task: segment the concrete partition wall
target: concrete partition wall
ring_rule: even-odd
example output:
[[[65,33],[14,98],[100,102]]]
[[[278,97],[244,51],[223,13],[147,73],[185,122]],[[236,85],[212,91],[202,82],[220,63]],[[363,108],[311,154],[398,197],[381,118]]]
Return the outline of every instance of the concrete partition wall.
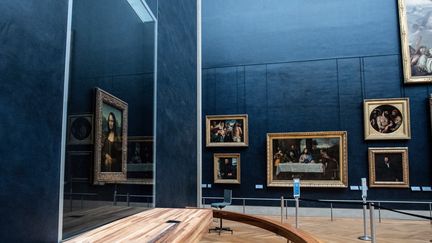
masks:
[[[11,0],[1,0],[0,5],[0,134],[2,144],[0,148],[0,242],[57,242],[58,238],[59,218],[59,203],[62,124],[65,60],[66,34],[68,0],[46,0],[42,1],[26,0],[19,1]]]
[[[174,207],[197,206],[197,82],[197,0],[175,1],[169,1],[159,0],[158,5],[158,56],[157,85],[156,130],[156,179],[155,202],[157,207]]]

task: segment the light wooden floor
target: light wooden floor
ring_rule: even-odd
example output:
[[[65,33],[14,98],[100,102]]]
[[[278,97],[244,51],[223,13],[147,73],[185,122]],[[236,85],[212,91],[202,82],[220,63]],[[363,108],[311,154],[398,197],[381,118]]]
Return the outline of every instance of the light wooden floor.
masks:
[[[362,219],[342,218],[337,218],[332,222],[329,218],[313,217],[303,217],[299,219],[300,228],[310,233],[319,239],[325,242],[331,243],[368,242],[366,241],[358,240],[357,237],[363,235],[363,226]],[[377,243],[427,243],[432,242],[432,224],[428,221],[406,220],[389,220],[383,219],[382,223],[376,223]],[[262,229],[232,221],[224,220],[224,226],[230,227],[234,230],[234,234],[228,233],[223,233],[219,236],[217,233],[205,234],[200,242],[204,243],[217,242],[235,242],[240,243],[265,242],[286,243],[285,239],[281,237]],[[214,218],[213,227],[218,225],[219,221]],[[280,217],[267,217],[271,219],[280,221]],[[289,218],[288,223],[294,224],[293,218]],[[369,224],[368,226],[368,235],[369,233]]]

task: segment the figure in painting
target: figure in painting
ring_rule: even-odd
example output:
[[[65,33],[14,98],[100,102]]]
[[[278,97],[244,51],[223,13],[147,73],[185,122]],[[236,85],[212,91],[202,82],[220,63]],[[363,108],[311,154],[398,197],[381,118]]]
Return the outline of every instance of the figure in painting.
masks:
[[[391,161],[389,157],[390,156],[384,156],[383,160],[381,161],[377,161],[376,164],[376,180],[379,181],[383,181],[396,182],[403,181],[402,168],[402,162],[400,161]]]
[[[121,140],[117,132],[117,121],[114,113],[110,112],[108,116],[108,131],[103,135],[102,140],[101,161],[102,159],[101,168],[101,172],[121,172],[121,167],[122,145]]]
[[[223,161],[223,163],[220,162],[220,177],[223,179],[231,179],[235,178],[234,173],[233,175],[234,169],[232,163],[229,158],[224,158]]]

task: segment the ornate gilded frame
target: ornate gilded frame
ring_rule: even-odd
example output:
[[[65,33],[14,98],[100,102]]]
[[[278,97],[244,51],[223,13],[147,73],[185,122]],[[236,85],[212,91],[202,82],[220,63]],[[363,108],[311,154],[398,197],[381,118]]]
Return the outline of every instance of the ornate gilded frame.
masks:
[[[408,147],[376,147],[368,149],[369,171],[369,187],[380,187],[401,188],[409,188],[409,172],[408,151]],[[402,169],[403,181],[398,182],[386,181],[376,181],[376,163],[375,159],[377,154],[388,154],[391,153],[402,153]]]
[[[216,184],[220,183],[221,184],[240,184],[241,180],[240,179],[241,172],[240,153],[215,153],[213,157],[214,157],[214,183]],[[236,179],[226,179],[218,178],[219,172],[219,159],[222,158],[228,158],[236,158],[237,160],[236,175]]]
[[[339,140],[339,180],[302,180],[301,183],[302,187],[334,188],[346,188],[348,185],[348,163],[347,140],[347,131],[325,131],[321,132],[303,132],[281,133],[267,133],[267,187],[293,187],[293,180],[275,180],[273,177],[273,139],[301,139],[338,138]]]
[[[398,0],[399,21],[400,29],[401,46],[404,81],[404,82],[408,84],[415,83],[421,83],[432,82],[432,75],[422,76],[413,76],[412,73],[411,58],[409,42],[410,29],[408,26],[410,16],[407,15],[407,4],[405,4],[411,0]],[[431,45],[426,48],[432,48],[432,42]],[[432,6],[432,2],[427,5]],[[417,31],[421,33],[421,30]],[[414,48],[419,48],[417,47],[411,47]]]
[[[127,151],[127,134],[128,108],[128,104],[120,99],[99,88],[96,88],[95,116],[95,127],[94,170],[94,184],[96,185],[106,183],[118,183],[127,180],[127,167],[126,163]],[[103,116],[102,112],[103,104],[109,105],[121,111],[122,115],[122,134],[121,141],[122,147],[121,156],[122,154],[121,163],[121,172],[101,172],[101,161],[102,141],[103,125],[102,127]]]
[[[364,134],[365,140],[381,140],[404,139],[411,139],[410,124],[410,119],[409,98],[390,98],[388,99],[368,99],[364,100]],[[391,133],[381,133],[373,128],[370,120],[370,116],[374,109],[383,105],[388,105],[396,107],[400,111],[402,116],[402,125],[395,131]]]
[[[248,145],[248,115],[246,114],[241,114],[239,115],[207,115],[206,118],[206,146],[209,147],[247,147]],[[211,131],[210,127],[211,125],[211,121],[216,121],[233,120],[242,120],[243,124],[243,140],[245,141],[239,142],[211,142]]]
[[[154,156],[152,156],[152,167],[153,179],[149,178],[145,178],[139,179],[141,178],[131,178],[127,175],[127,180],[125,181],[117,182],[120,184],[134,184],[149,185],[153,185],[154,183],[154,162],[153,160]],[[128,139],[128,147],[130,142],[134,142],[151,143],[151,146],[153,146],[153,136],[129,136]],[[127,162],[127,165],[127,173],[131,172],[129,167]],[[129,159],[130,158],[127,158],[128,163]]]

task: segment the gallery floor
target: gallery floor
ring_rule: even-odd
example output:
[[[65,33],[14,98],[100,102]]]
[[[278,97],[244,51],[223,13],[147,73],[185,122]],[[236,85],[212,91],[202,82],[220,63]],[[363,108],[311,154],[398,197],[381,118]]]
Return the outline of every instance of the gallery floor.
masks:
[[[358,218],[338,218],[332,221],[327,217],[301,217],[299,220],[301,229],[310,233],[324,242],[329,243],[368,242],[366,241],[358,240],[357,237],[362,235],[363,229],[362,219]],[[377,242],[382,243],[419,243],[432,242],[432,225],[429,221],[384,219],[381,223],[376,222]],[[234,242],[238,243],[255,242],[280,242],[286,243],[286,239],[265,230],[252,226],[231,221],[223,220],[224,226],[230,227],[235,231],[232,235],[229,232],[223,233],[219,236],[217,233],[205,234],[200,243],[221,242]],[[280,221],[280,217],[271,216],[266,218]],[[218,225],[219,220],[213,219],[213,227]],[[284,223],[294,224],[293,217]]]

